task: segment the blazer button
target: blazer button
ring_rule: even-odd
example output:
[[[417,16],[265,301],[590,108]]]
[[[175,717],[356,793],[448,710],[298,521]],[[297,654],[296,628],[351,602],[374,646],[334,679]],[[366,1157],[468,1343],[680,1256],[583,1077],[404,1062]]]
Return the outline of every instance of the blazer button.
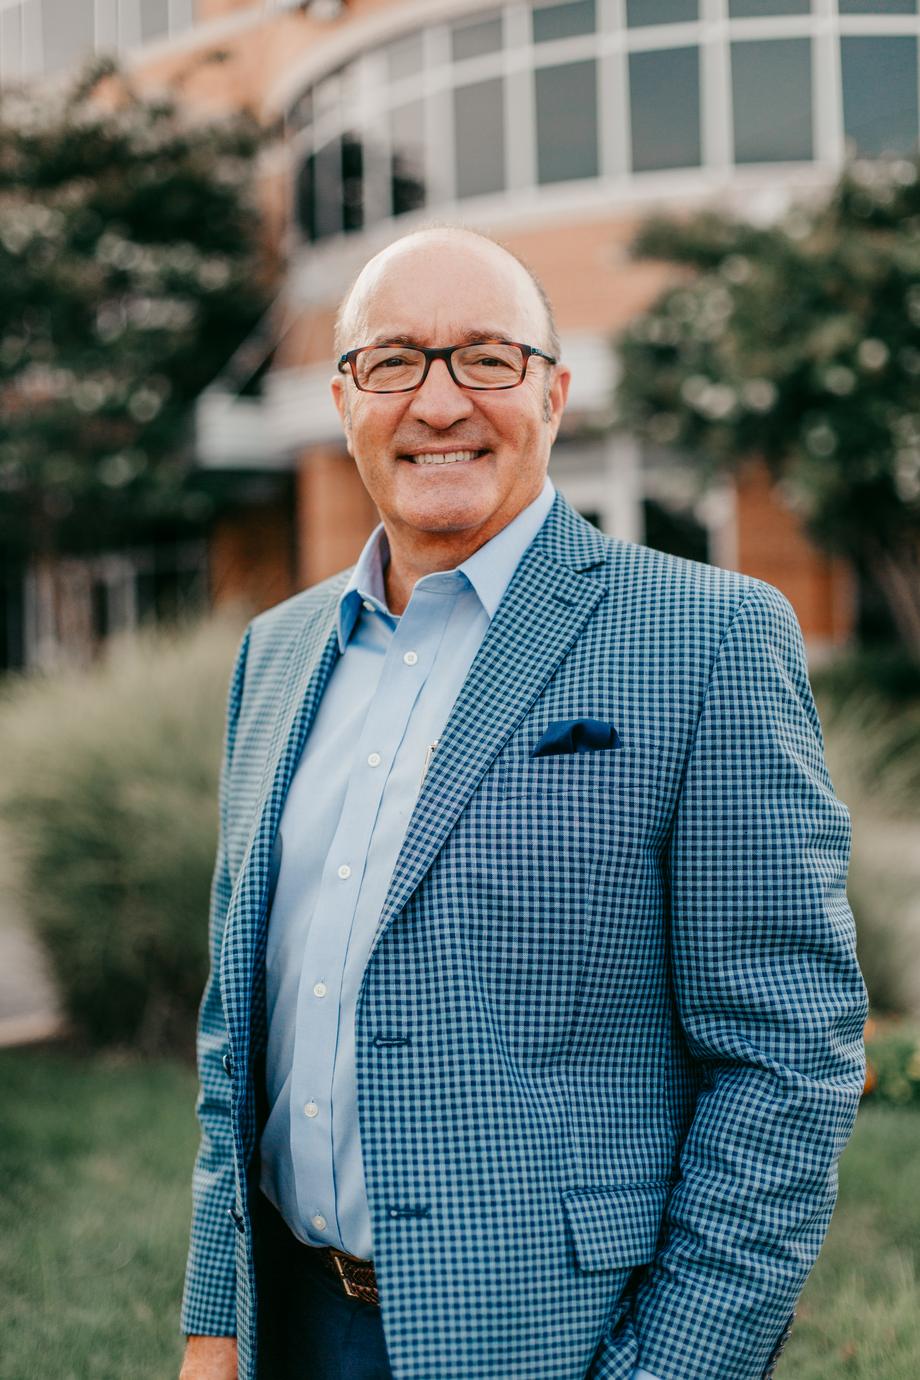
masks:
[[[228,1077],[232,1077],[233,1069],[232,1055],[228,1052],[222,1056],[222,1064],[224,1071]]]
[[[245,1234],[245,1223],[242,1215],[235,1207],[227,1209],[229,1215],[233,1221],[238,1233]]]

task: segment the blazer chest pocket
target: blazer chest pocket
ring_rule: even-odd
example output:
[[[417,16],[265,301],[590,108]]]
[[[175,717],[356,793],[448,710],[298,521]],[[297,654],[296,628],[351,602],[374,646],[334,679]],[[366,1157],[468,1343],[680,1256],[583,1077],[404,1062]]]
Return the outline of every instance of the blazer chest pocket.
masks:
[[[666,1180],[656,1180],[638,1183],[571,1189],[562,1195],[563,1207],[578,1266],[586,1271],[622,1268],[630,1269],[649,1262],[655,1255],[667,1201],[673,1186]]]
[[[495,788],[503,795],[519,795],[578,792],[589,794],[614,794],[637,787],[657,789],[661,784],[662,769],[667,765],[667,758],[655,744],[643,743],[613,748],[539,756],[516,752],[503,754],[496,761],[493,773]]]

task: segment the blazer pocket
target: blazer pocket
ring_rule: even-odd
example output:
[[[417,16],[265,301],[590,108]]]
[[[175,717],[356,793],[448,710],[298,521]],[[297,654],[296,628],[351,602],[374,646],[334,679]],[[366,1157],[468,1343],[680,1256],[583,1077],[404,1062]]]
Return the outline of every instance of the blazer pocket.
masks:
[[[648,1262],[654,1257],[672,1184],[664,1179],[639,1183],[571,1189],[563,1193],[562,1202],[578,1265],[583,1270],[630,1269]]]

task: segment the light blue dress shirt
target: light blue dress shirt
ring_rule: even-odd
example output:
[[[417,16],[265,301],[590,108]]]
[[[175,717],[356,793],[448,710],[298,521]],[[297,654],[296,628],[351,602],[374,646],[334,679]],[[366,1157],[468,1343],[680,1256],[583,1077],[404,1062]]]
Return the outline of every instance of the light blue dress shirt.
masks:
[[[493,616],[521,558],[549,512],[555,491],[548,478],[538,498],[492,539],[454,570],[427,575],[417,582],[401,618],[387,609],[383,577],[388,548],[382,525],[371,534],[339,603],[337,659],[285,801],[276,844],[277,877],[272,897],[266,959],[268,1034],[266,1073],[269,1113],[261,1142],[261,1186],[299,1240],[312,1245],[332,1245],[365,1259],[374,1256],[358,1128],[354,1028],[356,1000],[382,906],[426,767]],[[655,1380],[642,1371],[633,1380]]]

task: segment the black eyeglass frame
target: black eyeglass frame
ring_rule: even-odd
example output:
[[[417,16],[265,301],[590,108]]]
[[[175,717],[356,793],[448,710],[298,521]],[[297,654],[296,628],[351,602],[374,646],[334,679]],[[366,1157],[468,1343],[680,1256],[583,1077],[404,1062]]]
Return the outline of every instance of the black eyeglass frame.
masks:
[[[434,361],[440,359],[444,361],[452,380],[458,387],[471,391],[503,391],[520,386],[524,382],[529,361],[535,355],[555,366],[559,360],[536,347],[522,342],[503,340],[483,340],[466,342],[448,347],[427,347],[408,345],[403,342],[381,342],[377,345],[358,347],[342,354],[336,363],[337,370],[343,374],[347,364],[355,384],[359,391],[377,395],[413,392],[422,387]],[[394,348],[411,349],[426,356],[422,375],[418,382],[410,388],[388,389],[372,389],[363,387],[358,380],[356,362],[358,355],[366,350],[387,348],[390,344]],[[455,374],[451,357],[455,351],[490,344],[513,346],[521,352],[521,375],[515,383],[495,385],[470,385],[461,382]]]

